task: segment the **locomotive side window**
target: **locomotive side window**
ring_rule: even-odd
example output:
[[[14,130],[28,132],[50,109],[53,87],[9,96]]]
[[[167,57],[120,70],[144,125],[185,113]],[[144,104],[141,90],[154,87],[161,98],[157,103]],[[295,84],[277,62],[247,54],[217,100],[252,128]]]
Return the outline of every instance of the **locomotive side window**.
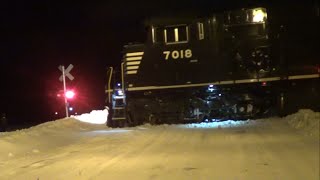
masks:
[[[189,39],[188,34],[188,26],[184,25],[180,25],[178,26],[170,26],[165,28],[164,31],[164,40],[166,44],[187,43]]]
[[[204,28],[203,23],[197,23],[198,31],[198,38],[199,40],[203,40],[204,38]]]
[[[162,29],[158,27],[152,27],[152,42],[155,43],[159,43],[163,42],[163,27]]]
[[[156,38],[155,33],[156,29],[152,26],[151,28],[152,38],[152,42],[155,43],[156,42]]]

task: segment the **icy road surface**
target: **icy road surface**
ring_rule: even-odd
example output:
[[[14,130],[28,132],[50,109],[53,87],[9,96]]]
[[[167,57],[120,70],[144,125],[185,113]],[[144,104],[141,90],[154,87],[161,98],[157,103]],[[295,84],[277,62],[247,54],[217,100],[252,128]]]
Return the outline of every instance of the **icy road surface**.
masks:
[[[287,119],[274,119],[242,121],[238,122],[228,121],[216,123],[180,125],[143,126],[132,128],[113,129],[100,125],[93,125],[73,119],[64,119],[47,123],[21,131],[0,134],[0,179],[36,180],[89,179],[129,179],[133,180],[150,179],[205,179],[234,180],[250,179],[255,180],[280,180],[284,179],[311,180],[319,179],[319,138],[309,136],[289,126]]]

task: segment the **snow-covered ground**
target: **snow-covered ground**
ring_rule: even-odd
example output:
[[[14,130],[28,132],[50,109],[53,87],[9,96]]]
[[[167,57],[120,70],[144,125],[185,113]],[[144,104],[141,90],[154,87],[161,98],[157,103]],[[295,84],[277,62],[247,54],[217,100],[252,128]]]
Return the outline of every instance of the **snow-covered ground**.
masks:
[[[320,113],[316,113],[309,110],[301,110],[297,113],[283,118],[277,118],[241,121],[230,121],[196,124],[151,126],[147,125],[131,128],[108,128],[103,124],[91,124],[87,122],[105,123],[107,111],[95,111],[90,114],[49,122],[27,129],[12,132],[0,133],[0,179],[35,179],[54,179],[132,179],[221,179],[226,180],[255,179],[304,179],[308,180],[319,179],[319,127]]]

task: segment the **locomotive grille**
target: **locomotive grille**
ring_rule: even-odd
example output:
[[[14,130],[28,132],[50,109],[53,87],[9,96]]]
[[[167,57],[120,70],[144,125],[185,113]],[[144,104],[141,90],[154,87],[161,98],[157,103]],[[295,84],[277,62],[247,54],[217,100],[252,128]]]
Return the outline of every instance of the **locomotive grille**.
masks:
[[[127,75],[136,74],[137,74],[139,68],[144,52],[132,52],[130,53],[126,53],[125,58],[125,72]]]

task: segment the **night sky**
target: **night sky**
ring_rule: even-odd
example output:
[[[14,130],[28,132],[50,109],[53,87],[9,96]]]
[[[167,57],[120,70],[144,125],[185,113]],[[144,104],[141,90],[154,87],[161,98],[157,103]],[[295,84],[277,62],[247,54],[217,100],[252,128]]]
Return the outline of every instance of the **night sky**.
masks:
[[[75,78],[73,82],[67,81],[67,85],[75,89],[78,97],[71,102],[78,107],[79,113],[89,112],[94,109],[102,109],[105,104],[104,87],[106,83],[106,70],[108,66],[116,66],[120,64],[122,46],[129,42],[143,42],[145,38],[144,20],[150,16],[170,15],[180,11],[191,11],[205,13],[226,8],[242,7],[235,1],[194,1],[190,0],[180,1],[102,1],[98,2],[90,1],[59,1],[55,0],[21,1],[10,0],[1,1],[0,8],[1,33],[0,46],[1,86],[1,102],[0,111],[6,113],[11,122],[25,122],[34,121],[39,123],[53,119],[53,112],[63,103],[56,96],[57,92],[62,89],[62,83],[58,80],[60,73],[57,66],[62,65],[68,66],[71,62],[75,68],[70,72]],[[257,1],[249,1],[245,6],[252,5]]]

